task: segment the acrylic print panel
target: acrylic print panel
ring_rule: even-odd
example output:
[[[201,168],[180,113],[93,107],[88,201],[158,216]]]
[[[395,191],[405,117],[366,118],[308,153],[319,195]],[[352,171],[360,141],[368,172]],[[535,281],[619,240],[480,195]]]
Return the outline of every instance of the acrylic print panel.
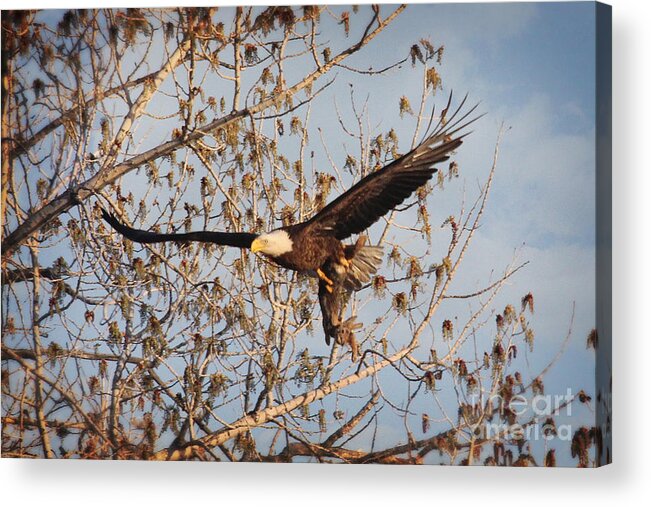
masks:
[[[498,3],[413,5],[3,11],[2,214],[2,457],[592,467],[610,462],[610,7],[592,3]]]

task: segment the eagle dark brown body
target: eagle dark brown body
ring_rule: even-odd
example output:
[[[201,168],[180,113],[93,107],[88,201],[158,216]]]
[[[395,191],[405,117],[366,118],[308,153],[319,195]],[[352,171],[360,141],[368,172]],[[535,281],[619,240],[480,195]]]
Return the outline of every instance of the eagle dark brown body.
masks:
[[[285,229],[288,233],[293,243],[293,247],[292,251],[273,258],[274,262],[285,268],[301,272],[313,272],[318,268],[324,267],[328,261],[335,261],[344,256],[344,246],[339,240],[331,236],[315,235],[304,233],[301,227],[289,227]],[[302,252],[301,255],[296,255],[295,252]]]

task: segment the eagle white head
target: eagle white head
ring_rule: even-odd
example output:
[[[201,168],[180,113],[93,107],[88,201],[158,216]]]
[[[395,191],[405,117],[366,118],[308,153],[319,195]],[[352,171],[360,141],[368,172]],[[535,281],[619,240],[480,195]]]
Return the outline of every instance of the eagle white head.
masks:
[[[260,252],[271,257],[277,257],[292,250],[293,243],[289,235],[285,230],[278,229],[271,232],[259,235],[251,244],[251,250],[253,253]]]

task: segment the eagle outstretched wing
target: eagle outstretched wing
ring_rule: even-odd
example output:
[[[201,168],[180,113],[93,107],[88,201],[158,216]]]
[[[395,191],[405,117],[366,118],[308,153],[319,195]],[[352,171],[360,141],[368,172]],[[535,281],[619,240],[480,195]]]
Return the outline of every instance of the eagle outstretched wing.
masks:
[[[305,227],[311,228],[314,233],[330,234],[341,240],[365,230],[380,218],[405,200],[416,190],[427,182],[438,170],[433,165],[447,160],[452,152],[460,146],[466,134],[456,137],[452,137],[477,119],[465,120],[475,111],[477,105],[461,115],[459,114],[466,100],[466,97],[444,124],[445,113],[432,134],[411,151],[390,163],[381,169],[368,175],[325,207],[313,217],[304,223]],[[449,109],[451,97],[444,113]]]
[[[114,229],[128,239],[135,242],[142,243],[155,243],[171,241],[183,243],[192,241],[212,243],[224,246],[230,246],[242,248],[250,248],[253,241],[258,235],[251,233],[235,233],[204,231],[197,231],[185,233],[158,233],[150,231],[131,228],[121,222],[113,215],[102,209],[102,215],[104,220]]]

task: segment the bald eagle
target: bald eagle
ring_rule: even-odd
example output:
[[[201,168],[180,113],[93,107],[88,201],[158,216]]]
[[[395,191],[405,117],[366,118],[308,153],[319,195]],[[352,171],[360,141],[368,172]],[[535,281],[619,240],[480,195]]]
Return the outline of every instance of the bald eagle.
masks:
[[[360,234],[427,182],[437,171],[436,164],[446,161],[452,152],[459,147],[467,134],[456,135],[476,119],[466,120],[477,106],[462,114],[465,98],[451,116],[446,120],[451,97],[432,133],[411,151],[378,170],[369,174],[306,221],[261,234],[238,232],[199,231],[184,233],[159,233],[131,228],[120,222],[114,215],[102,210],[103,218],[117,231],[128,239],[138,243],[179,242],[205,242],[246,249],[263,255],[284,268],[314,275],[319,278],[319,299],[326,342],[329,346],[331,337],[338,343],[350,345],[354,361],[358,355],[354,332],[362,326],[352,318],[342,322],[340,317],[342,296],[348,292],[359,289],[371,280],[382,260],[382,250],[380,246],[366,245],[366,236],[360,236],[355,244],[345,245],[341,242],[353,235]]]

